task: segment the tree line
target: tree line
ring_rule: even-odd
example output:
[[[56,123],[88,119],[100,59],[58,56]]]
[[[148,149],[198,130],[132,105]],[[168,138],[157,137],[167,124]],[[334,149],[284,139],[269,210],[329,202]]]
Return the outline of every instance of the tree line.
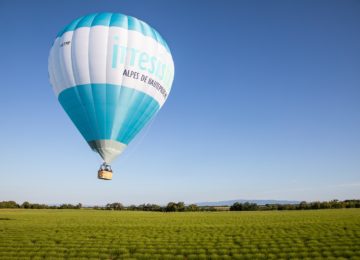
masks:
[[[95,206],[94,209],[111,210],[120,210],[141,211],[147,211],[168,212],[177,212],[194,211],[198,211],[205,210],[201,207],[199,207],[195,204],[185,205],[185,203],[183,202],[169,202],[166,206],[162,206],[155,204],[149,204],[131,205],[126,207],[124,206],[120,203],[116,202],[117,203],[112,203],[108,204],[104,207]]]
[[[303,201],[298,204],[274,204],[258,205],[255,203],[250,203],[246,202],[244,203],[240,203],[236,202],[230,207],[230,211],[245,211],[268,210],[304,210],[325,209],[348,208],[360,208],[360,200],[346,200],[342,201],[336,200],[329,201],[325,201],[321,202],[319,201],[311,202],[307,202]]]
[[[170,212],[177,212],[194,211],[198,211],[211,210],[210,207],[199,207],[195,204],[185,205],[185,202],[169,202],[166,206],[162,206],[155,204],[145,204],[125,206],[119,202],[115,202],[113,203],[109,203],[104,206],[99,206],[87,207],[100,210],[119,210],[142,211],[147,211]],[[31,203],[26,201],[20,205],[14,201],[0,201],[0,208],[21,209],[19,208],[28,209],[79,209],[83,208],[81,203],[74,205],[70,204],[52,205],[41,204],[35,203]]]
[[[70,204],[52,205],[40,204],[36,203],[32,203],[25,201],[24,203],[20,204],[19,204],[14,201],[1,201],[0,204],[0,208],[10,208],[17,209],[15,208],[32,209],[78,209],[82,208],[82,204],[80,203],[79,203],[75,205]]]
[[[255,211],[278,210],[299,210],[322,209],[351,208],[360,208],[360,200],[345,200],[343,201],[335,200],[329,201],[301,202],[298,204],[274,204],[258,205],[255,203],[251,203],[247,202],[243,203],[236,202],[231,206],[198,206],[194,204],[187,205],[183,202],[169,202],[166,206],[162,206],[155,204],[145,204],[125,206],[119,202],[109,203],[104,206],[99,206],[87,207],[99,210],[117,210],[140,211],[170,212],[184,212],[207,211],[222,211],[226,210],[235,211]],[[79,209],[83,208],[81,202],[75,205],[71,204],[51,205],[26,202],[19,204],[14,201],[0,201],[0,208],[10,208],[17,209],[15,208],[32,209]]]

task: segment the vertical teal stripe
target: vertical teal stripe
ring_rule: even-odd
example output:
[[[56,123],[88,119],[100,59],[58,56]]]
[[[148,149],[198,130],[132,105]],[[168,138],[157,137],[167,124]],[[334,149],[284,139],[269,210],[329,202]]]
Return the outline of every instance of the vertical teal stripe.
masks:
[[[69,31],[73,31],[79,28],[84,27],[89,27],[102,25],[103,26],[112,26],[119,27],[130,30],[140,32],[145,36],[149,36],[164,46],[166,50],[170,53],[170,49],[165,41],[158,32],[146,23],[134,17],[121,14],[117,13],[96,13],[94,14],[90,14],[79,18],[75,20],[68,25],[62,30],[58,33],[57,37],[61,37],[65,33]]]
[[[117,13],[113,13],[112,17],[111,18],[110,25],[108,26],[112,26],[126,28],[127,30],[128,26],[128,16],[121,14]]]

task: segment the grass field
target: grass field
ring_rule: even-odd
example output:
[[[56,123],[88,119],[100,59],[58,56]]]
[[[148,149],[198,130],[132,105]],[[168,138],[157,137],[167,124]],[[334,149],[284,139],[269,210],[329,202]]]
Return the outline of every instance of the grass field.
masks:
[[[246,259],[271,258],[275,259],[314,258],[333,258],[360,259],[360,209],[341,209],[337,210],[245,212],[209,212],[187,213],[123,212],[119,211],[73,210],[0,210],[0,259],[43,259],[69,258],[74,259],[157,259]]]

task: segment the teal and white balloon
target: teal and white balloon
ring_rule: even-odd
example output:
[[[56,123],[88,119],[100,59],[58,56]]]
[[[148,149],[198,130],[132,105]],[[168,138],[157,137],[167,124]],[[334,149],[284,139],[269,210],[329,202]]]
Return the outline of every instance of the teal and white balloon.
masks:
[[[106,163],[110,163],[114,158],[121,154],[134,137],[159,110],[166,100],[170,92],[174,76],[174,63],[168,46],[158,32],[144,22],[133,17],[115,13],[98,13],[85,16],[73,21],[61,31],[56,38],[50,51],[48,69],[51,83],[60,103],[91,148],[98,153]]]

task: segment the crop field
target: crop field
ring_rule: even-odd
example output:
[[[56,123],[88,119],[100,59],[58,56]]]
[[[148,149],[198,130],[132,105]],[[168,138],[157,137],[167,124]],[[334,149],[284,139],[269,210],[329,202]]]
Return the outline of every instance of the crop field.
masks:
[[[319,258],[360,259],[360,209],[340,209],[311,211],[218,212],[161,213],[151,212],[136,212],[89,210],[0,210],[0,259],[112,259],[270,259]]]

